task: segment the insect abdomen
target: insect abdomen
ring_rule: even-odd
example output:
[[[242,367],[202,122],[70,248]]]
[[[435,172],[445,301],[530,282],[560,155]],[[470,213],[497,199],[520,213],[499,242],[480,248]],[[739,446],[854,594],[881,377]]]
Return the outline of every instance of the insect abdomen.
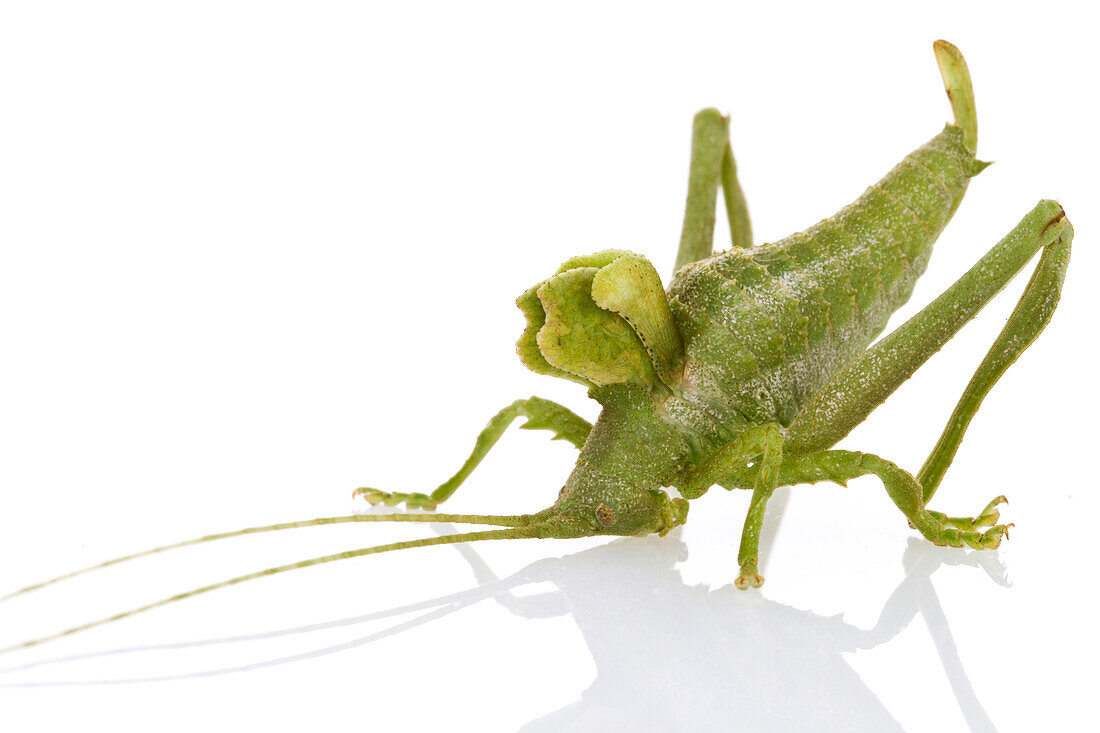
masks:
[[[828,377],[866,348],[885,325],[889,315],[907,300],[918,276],[924,271],[932,245],[960,202],[970,178],[984,167],[964,145],[961,128],[949,124],[944,131],[907,157],[851,205],[805,231],[773,243],[749,249],[736,248],[689,265],[678,271],[669,291],[673,311],[684,338],[689,375],[706,372],[750,423],[772,418],[786,424]]]

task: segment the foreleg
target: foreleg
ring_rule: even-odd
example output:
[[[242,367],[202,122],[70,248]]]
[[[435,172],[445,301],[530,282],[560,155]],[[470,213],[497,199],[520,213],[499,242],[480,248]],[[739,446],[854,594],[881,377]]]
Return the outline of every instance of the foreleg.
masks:
[[[408,508],[432,509],[451,496],[483,459],[514,420],[522,416],[527,418],[521,429],[544,429],[554,433],[553,439],[565,439],[579,449],[583,446],[591,429],[591,424],[562,405],[537,397],[518,400],[499,412],[478,436],[473,451],[457,473],[429,494],[419,493],[386,492],[371,488],[359,488],[354,492],[354,496],[363,496],[369,503],[393,506],[405,502]]]

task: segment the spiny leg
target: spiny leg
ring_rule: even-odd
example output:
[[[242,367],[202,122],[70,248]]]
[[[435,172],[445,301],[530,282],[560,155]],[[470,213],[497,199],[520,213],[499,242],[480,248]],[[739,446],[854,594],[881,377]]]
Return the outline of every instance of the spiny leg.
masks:
[[[683,265],[708,257],[712,253],[718,188],[722,187],[734,246],[748,247],[752,245],[752,234],[745,198],[736,176],[736,165],[729,142],[728,119],[715,109],[709,108],[696,113],[693,123],[692,149],[685,216],[675,270],[679,270]]]
[[[924,507],[923,490],[916,478],[893,463],[874,454],[839,450],[829,450],[805,455],[785,456],[779,470],[778,484],[783,485],[829,481],[845,486],[848,480],[866,475],[875,475],[881,480],[888,494],[914,527],[927,539],[935,544],[956,547],[968,546],[975,549],[990,549],[998,547],[1009,526],[996,524],[983,531],[978,529],[980,518],[967,520],[969,527],[959,527],[965,522],[955,519],[947,522],[941,514],[928,511]]]
[[[421,493],[386,492],[376,489],[364,487],[355,490],[353,496],[363,496],[369,503],[393,506],[405,502],[408,508],[435,509],[437,505],[451,496],[477,466],[513,421],[522,416],[527,418],[521,429],[544,429],[555,433],[553,438],[566,440],[578,448],[583,446],[591,429],[591,424],[562,405],[537,397],[518,400],[496,414],[477,438],[474,449],[457,473],[429,494]]]
[[[770,423],[749,429],[729,442],[691,472],[681,481],[682,487],[677,487],[685,498],[696,498],[706,492],[710,486],[733,474],[740,473],[749,461],[760,459],[753,467],[753,494],[743,529],[738,555],[740,573],[735,582],[736,588],[760,587],[764,581],[758,570],[760,536],[768,500],[776,488],[783,452],[783,436],[778,424]]]
[[[917,477],[926,505],[955,454],[967,426],[993,384],[1038,335],[1049,320],[1057,302],[1068,263],[1073,230],[1057,201],[1041,201],[1018,225],[957,282],[914,317],[870,348],[860,359],[839,373],[809,401],[788,429],[786,449],[789,453],[809,453],[826,449],[844,437],[992,299],[1038,250],[1042,250],[1040,261],[1012,316],[974,375],[940,439]],[[1004,500],[999,496],[972,522],[963,518],[951,518],[949,523],[967,531],[997,522],[995,506]],[[940,514],[939,521],[950,519]]]

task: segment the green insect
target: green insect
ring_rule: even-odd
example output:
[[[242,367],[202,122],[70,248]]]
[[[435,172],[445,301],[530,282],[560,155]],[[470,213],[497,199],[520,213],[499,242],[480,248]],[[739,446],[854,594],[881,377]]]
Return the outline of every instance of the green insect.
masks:
[[[686,213],[674,277],[666,290],[650,261],[629,251],[609,250],[568,260],[552,276],[524,292],[517,301],[527,324],[517,344],[519,358],[531,370],[579,382],[603,408],[594,426],[561,405],[535,397],[515,402],[492,418],[460,471],[429,494],[356,490],[371,503],[433,510],[452,495],[515,419],[525,417],[524,429],[545,429],[581,449],[576,466],[550,508],[524,515],[360,514],[249,528],[169,545],[114,560],[17,591],[13,596],[101,567],[177,547],[240,535],[317,525],[356,522],[452,522],[500,528],[393,543],[324,556],[239,576],[10,648],[27,647],[212,590],[291,570],[398,549],[485,540],[663,534],[686,521],[689,502],[715,485],[753,492],[739,547],[737,588],[760,587],[759,538],[769,498],[779,486],[876,476],[912,527],[936,545],[997,548],[1010,525],[997,524],[1003,496],[993,499],[976,517],[950,517],[927,508],[977,409],[992,386],[1047,324],[1057,304],[1069,257],[1073,230],[1058,202],[1042,201],[964,276],[910,320],[870,347],[894,311],[907,301],[935,241],[959,205],[970,180],[987,166],[975,157],[977,130],[972,85],[964,59],[954,45],[938,40],[933,47],[956,119],[839,213],[781,241],[755,246],[728,139],[728,121],[712,108],[695,116]],[[937,444],[915,476],[876,454],[831,449],[999,292],[1038,251],[1042,255],[1018,305],[968,384]],[[717,196],[722,191],[733,239],[732,249],[712,255]],[[673,486],[681,496],[671,499],[664,488]]]

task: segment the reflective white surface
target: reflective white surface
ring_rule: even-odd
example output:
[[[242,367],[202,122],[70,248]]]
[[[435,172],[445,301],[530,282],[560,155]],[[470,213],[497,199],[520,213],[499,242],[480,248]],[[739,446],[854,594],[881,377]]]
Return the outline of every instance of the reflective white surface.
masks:
[[[360,511],[348,497],[354,486],[425,490],[457,468],[487,418],[520,395],[541,394],[595,418],[595,406],[577,386],[525,372],[513,352],[522,321],[512,299],[570,256],[614,246],[645,253],[665,275],[674,260],[685,186],[691,114],[707,104],[729,111],[736,157],[758,241],[774,240],[832,213],[938,129],[949,113],[929,46],[939,36],[956,42],[970,61],[978,101],[981,156],[998,162],[975,180],[896,325],[946,288],[1042,197],[1058,197],[1078,230],[1064,297],[1049,328],[989,395],[933,503],[937,510],[970,515],[1004,492],[1012,538],[996,553],[934,548],[916,537],[875,480],[781,490],[769,509],[761,591],[734,591],[735,552],[748,497],[716,489],[693,504],[687,526],[666,538],[497,543],[425,549],[338,563],[228,589],[0,658],[0,729],[20,731],[369,730],[547,731],[1086,730],[1093,724],[1097,652],[1094,521],[1100,506],[1096,466],[1097,160],[1094,12],[1071,3],[990,11],[924,2],[919,13],[881,3],[739,8],[727,3],[670,9],[411,3],[385,11],[363,4],[190,3],[173,8],[144,3],[37,3],[0,9],[0,344],[0,593],[123,553],[235,527]],[[0,603],[0,648],[259,568],[453,528],[355,524],[243,538],[150,558]],[[1023,286],[1024,276],[841,444],[917,469]],[[575,460],[569,446],[513,428],[445,510],[517,514],[549,505]]]
[[[308,721],[347,730],[366,724],[417,730],[452,724],[460,730],[1002,730],[1034,730],[1054,709],[1069,722],[1088,681],[1072,669],[1072,645],[1087,641],[1074,631],[1075,615],[1033,617],[1042,588],[1010,587],[998,554],[952,551],[912,538],[884,559],[861,559],[859,574],[839,574],[852,584],[797,596],[811,608],[770,592],[738,592],[729,583],[713,587],[684,580],[693,565],[685,539],[672,535],[662,539],[620,540],[529,563],[500,577],[476,547],[439,548],[407,564],[414,589],[396,594],[404,600],[388,606],[370,588],[378,582],[401,583],[384,557],[356,570],[345,568],[327,579],[344,587],[343,596],[305,576],[207,601],[149,620],[5,659],[0,674],[7,715],[52,726],[100,714],[127,728],[145,719],[163,730],[184,730],[222,716],[286,730]],[[461,590],[434,596],[425,589],[448,579]],[[764,537],[764,549],[775,549],[775,521]],[[787,581],[807,577],[791,567]],[[124,583],[105,586],[124,595]],[[837,603],[852,611],[831,613]]]

